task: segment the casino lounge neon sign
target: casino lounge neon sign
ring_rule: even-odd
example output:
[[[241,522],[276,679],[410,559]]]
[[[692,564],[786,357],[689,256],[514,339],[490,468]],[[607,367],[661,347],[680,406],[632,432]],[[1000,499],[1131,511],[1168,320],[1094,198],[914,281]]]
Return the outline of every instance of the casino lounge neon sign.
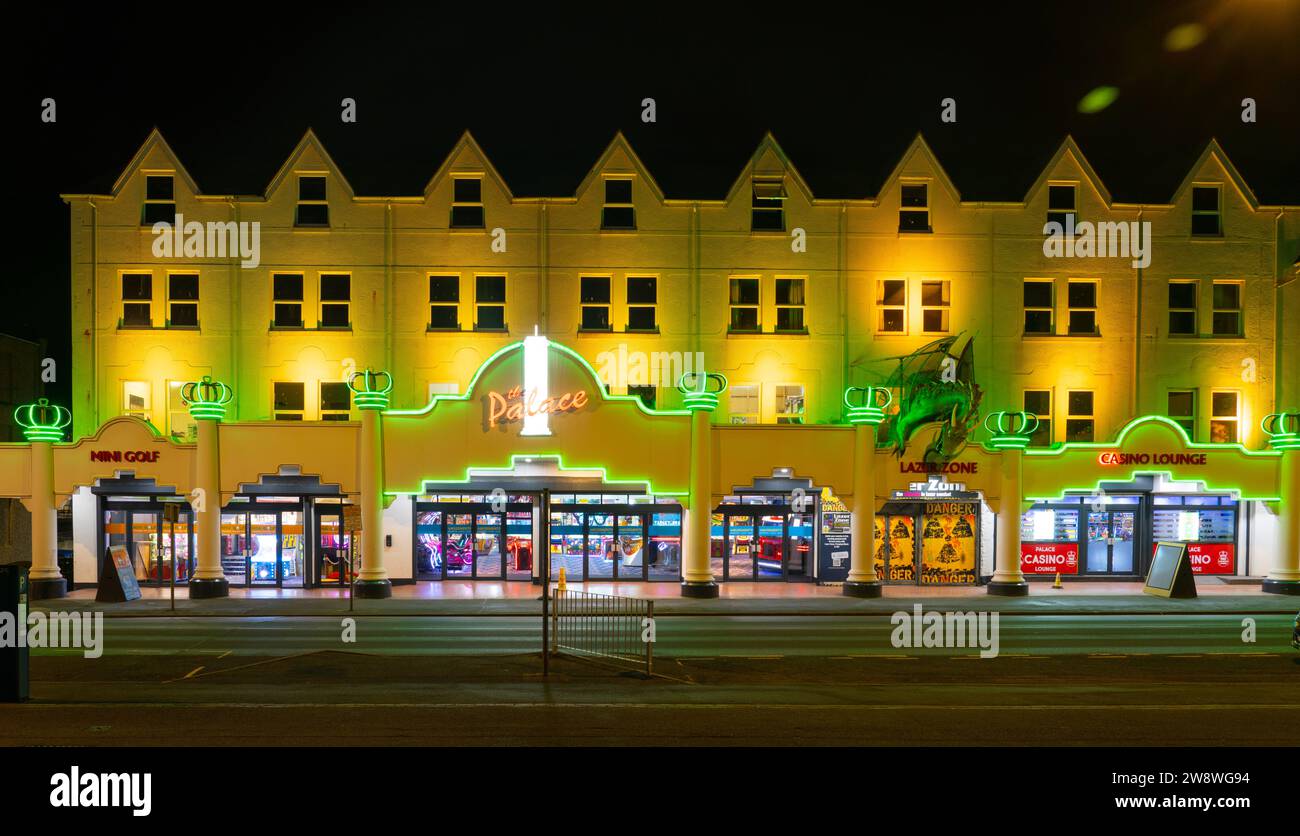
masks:
[[[1207,455],[1203,453],[1132,453],[1102,452],[1098,457],[1099,464],[1107,466],[1134,465],[1207,465]]]

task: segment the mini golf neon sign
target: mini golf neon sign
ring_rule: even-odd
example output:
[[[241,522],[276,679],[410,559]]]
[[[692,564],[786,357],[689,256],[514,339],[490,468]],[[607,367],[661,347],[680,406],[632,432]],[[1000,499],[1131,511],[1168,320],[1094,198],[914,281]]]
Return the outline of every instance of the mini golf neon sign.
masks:
[[[489,429],[504,423],[523,422],[522,436],[550,436],[549,414],[572,412],[585,407],[590,400],[585,390],[570,391],[553,398],[549,395],[548,362],[549,339],[536,333],[535,327],[535,334],[524,338],[524,385],[514,387],[505,393],[489,390]]]

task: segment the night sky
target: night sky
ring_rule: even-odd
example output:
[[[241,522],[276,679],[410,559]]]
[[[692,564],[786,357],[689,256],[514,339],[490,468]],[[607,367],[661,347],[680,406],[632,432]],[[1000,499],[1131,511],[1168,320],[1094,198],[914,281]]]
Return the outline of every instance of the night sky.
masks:
[[[506,4],[477,3],[478,15],[454,18],[439,10],[389,13],[374,3],[348,13],[297,4],[288,12],[265,11],[260,5],[210,6],[191,25],[168,5],[141,11],[64,9],[10,29],[5,73],[15,87],[10,176],[16,180],[12,297],[0,315],[0,332],[47,342],[62,371],[48,395],[66,403],[70,376],[68,211],[60,192],[107,191],[154,125],[159,128],[204,192],[260,194],[309,126],[314,129],[358,194],[419,194],[464,130],[470,130],[516,195],[570,195],[619,129],[670,198],[721,198],[769,129],[819,197],[871,197],[917,133],[922,132],[965,199],[1020,200],[1066,135],[1072,134],[1117,201],[1166,202],[1212,136],[1218,139],[1262,202],[1300,204],[1300,6],[1296,0],[1129,2],[905,4],[914,14],[888,13],[884,4],[734,4],[726,18],[711,5],[619,4],[573,14],[552,3],[525,17]],[[1184,52],[1165,49],[1169,31],[1187,22],[1204,25],[1205,40]],[[1079,99],[1102,84],[1118,87],[1119,97],[1100,113],[1079,113]],[[341,98],[358,100],[358,123],[340,123]],[[40,122],[40,101],[56,98],[58,123]],[[940,100],[957,99],[957,123],[940,122]],[[1258,123],[1242,124],[1240,100],[1257,100]],[[640,101],[656,98],[657,123],[642,124]]]

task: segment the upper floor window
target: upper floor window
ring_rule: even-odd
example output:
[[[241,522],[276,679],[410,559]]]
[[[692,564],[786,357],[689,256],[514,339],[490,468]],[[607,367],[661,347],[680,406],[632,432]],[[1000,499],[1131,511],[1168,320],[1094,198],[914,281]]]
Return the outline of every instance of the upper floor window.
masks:
[[[922,330],[927,333],[947,333],[950,328],[949,316],[950,306],[950,283],[945,280],[925,280],[921,285]]]
[[[147,421],[151,420],[151,385],[148,381],[126,380],[123,384],[122,414],[139,418]]]
[[[142,212],[142,225],[151,226],[160,222],[171,224],[175,222],[176,208],[174,193],[174,177],[170,175],[146,175],[145,201]]]
[[[775,285],[776,323],[775,330],[779,332],[806,332],[806,327],[804,315],[805,299],[805,280],[801,278],[776,278]]]
[[[1071,390],[1067,394],[1066,442],[1093,442],[1095,433],[1094,400],[1094,392],[1085,390]]]
[[[1076,227],[1078,222],[1077,213],[1077,184],[1049,184],[1048,191],[1048,206],[1047,221],[1059,223],[1063,230],[1067,225],[1067,216],[1074,216]]]
[[[350,274],[320,274],[320,312],[319,325],[323,328],[350,328]]]
[[[610,330],[610,276],[583,276],[580,280],[580,300],[581,308],[580,329],[586,331],[603,331]]]
[[[1212,403],[1212,412],[1210,426],[1210,441],[1214,443],[1236,443],[1240,441],[1239,430],[1240,419],[1239,402],[1239,394],[1234,391],[1213,391],[1211,395]]]
[[[320,227],[329,225],[329,209],[326,197],[326,177],[322,175],[298,175],[298,199],[295,215],[295,226],[306,227]]]
[[[609,178],[604,181],[604,204],[602,208],[602,229],[611,230],[634,230],[636,226],[635,211],[632,200],[632,180],[628,178]]]
[[[760,328],[759,307],[760,294],[758,278],[730,278],[730,316],[729,331],[734,332],[758,332]]]
[[[1069,305],[1068,318],[1068,335],[1094,335],[1098,334],[1097,317],[1097,283],[1093,281],[1078,281],[1070,280],[1068,284],[1067,300]]]
[[[273,382],[273,416],[276,421],[302,421],[305,417],[305,385],[301,382]]]
[[[476,277],[475,299],[476,309],[475,330],[503,331],[507,328],[505,316],[506,298],[506,277],[502,275],[481,275]]]
[[[755,424],[759,422],[760,416],[759,386],[755,384],[735,384],[728,389],[730,424]]]
[[[1212,319],[1213,335],[1218,336],[1242,336],[1241,284],[1236,282],[1221,282],[1215,281],[1213,287],[1213,306]]]
[[[1170,281],[1168,289],[1169,331],[1170,336],[1195,336],[1198,332],[1197,301],[1198,289],[1196,281]]]
[[[1023,290],[1024,334],[1049,335],[1054,334],[1054,282],[1050,280],[1037,280],[1025,279]]]
[[[1193,236],[1222,236],[1221,199],[1221,188],[1217,185],[1192,186],[1192,207],[1191,230]]]
[[[345,421],[350,419],[351,397],[351,392],[346,382],[330,381],[321,381],[320,386],[320,419],[326,421]]]
[[[485,224],[482,196],[482,177],[454,177],[453,182],[453,199],[450,220],[450,228],[482,229]]]
[[[1176,423],[1180,425],[1186,433],[1189,440],[1195,440],[1196,413],[1196,390],[1172,390],[1167,393],[1167,416]]]
[[[299,274],[273,274],[273,316],[272,325],[276,328],[302,328],[304,324],[303,319],[303,276]]]
[[[899,216],[899,232],[931,232],[928,202],[928,183],[911,183],[901,185],[901,202]]]
[[[170,435],[182,441],[195,441],[197,436],[197,424],[191,415],[182,395],[185,381],[168,381],[168,425],[167,430]]]
[[[122,274],[122,326],[127,327],[152,327],[152,274],[140,274]]]
[[[198,327],[199,276],[195,274],[170,274],[168,278],[168,311],[167,326],[172,327]]]
[[[655,331],[657,327],[657,279],[652,276],[630,276],[626,278],[628,311],[627,331]],[[651,401],[647,406],[654,406]]]
[[[1034,390],[1025,390],[1023,394],[1023,410],[1037,418],[1038,423],[1029,443],[1040,446],[1047,446],[1051,444],[1053,439],[1052,428],[1052,391],[1048,389],[1036,389]]]
[[[784,205],[786,195],[783,177],[754,177],[752,181],[752,202],[751,225],[752,231],[781,231],[785,230]]]
[[[777,424],[804,424],[805,402],[804,386],[800,384],[781,384],[774,387],[774,408],[775,416]]]
[[[883,333],[902,334],[906,332],[906,279],[885,279],[878,282],[877,303],[878,314],[877,331]]]
[[[430,307],[429,330],[459,330],[459,305],[460,275],[429,275],[429,299]]]

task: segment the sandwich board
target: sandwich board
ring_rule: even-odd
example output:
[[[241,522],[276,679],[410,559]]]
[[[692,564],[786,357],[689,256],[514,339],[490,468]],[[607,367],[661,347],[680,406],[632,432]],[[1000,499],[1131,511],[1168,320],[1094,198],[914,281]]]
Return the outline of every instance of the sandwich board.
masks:
[[[1174,542],[1159,542],[1150,566],[1143,592],[1155,596],[1170,598],[1196,598],[1197,594],[1186,543]]]

